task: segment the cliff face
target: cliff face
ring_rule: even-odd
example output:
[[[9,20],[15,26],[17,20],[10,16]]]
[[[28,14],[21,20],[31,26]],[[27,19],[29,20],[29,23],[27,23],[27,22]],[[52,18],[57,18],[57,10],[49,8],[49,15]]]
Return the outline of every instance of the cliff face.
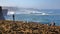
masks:
[[[2,9],[3,16],[7,16],[8,10],[9,9]]]
[[[0,5],[0,20],[5,20],[5,19],[2,12],[2,7]]]

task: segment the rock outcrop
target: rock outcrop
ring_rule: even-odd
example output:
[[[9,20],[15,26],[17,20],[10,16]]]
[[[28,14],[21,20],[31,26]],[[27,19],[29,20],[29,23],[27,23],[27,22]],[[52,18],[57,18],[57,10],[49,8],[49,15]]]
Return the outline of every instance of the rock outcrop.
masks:
[[[0,5],[0,20],[5,20],[5,19],[2,12],[2,7]]]

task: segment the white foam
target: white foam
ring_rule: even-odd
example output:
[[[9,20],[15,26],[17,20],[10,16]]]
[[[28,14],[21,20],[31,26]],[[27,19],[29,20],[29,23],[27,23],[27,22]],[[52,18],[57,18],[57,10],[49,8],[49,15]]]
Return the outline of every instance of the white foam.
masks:
[[[35,14],[40,15],[48,15],[48,14],[43,12],[31,10],[22,10],[18,11],[8,11],[7,15],[11,15],[15,13],[16,14],[34,14],[37,15]]]
[[[7,15],[11,15],[15,13],[14,11],[9,11],[7,14]]]

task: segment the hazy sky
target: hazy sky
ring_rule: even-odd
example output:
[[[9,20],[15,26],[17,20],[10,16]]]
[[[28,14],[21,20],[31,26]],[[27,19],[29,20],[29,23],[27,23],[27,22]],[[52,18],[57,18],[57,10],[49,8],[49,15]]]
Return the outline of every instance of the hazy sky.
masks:
[[[25,7],[30,8],[34,8],[47,9],[60,9],[60,0],[0,0],[0,5],[3,6],[12,6]]]

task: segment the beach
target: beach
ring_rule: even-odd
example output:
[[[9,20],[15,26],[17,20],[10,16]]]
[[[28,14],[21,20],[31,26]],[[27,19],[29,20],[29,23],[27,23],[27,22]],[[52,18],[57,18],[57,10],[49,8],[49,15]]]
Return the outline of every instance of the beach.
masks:
[[[56,25],[49,26],[48,24],[44,24],[33,22],[28,22],[28,23],[25,21],[26,22],[22,21],[17,21],[13,22],[15,21],[5,20],[0,20],[0,34],[60,34],[60,26],[54,26]]]

